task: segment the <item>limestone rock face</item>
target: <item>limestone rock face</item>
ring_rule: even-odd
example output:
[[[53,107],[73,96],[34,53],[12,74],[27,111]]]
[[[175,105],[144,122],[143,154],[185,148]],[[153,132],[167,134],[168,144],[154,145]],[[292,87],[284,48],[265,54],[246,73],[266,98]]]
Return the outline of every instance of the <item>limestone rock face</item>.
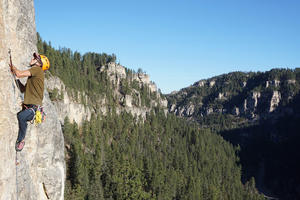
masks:
[[[216,80],[213,80],[209,82],[209,86],[212,87],[214,86],[216,82],[214,81]]]
[[[36,44],[36,35],[34,9],[33,0],[0,0],[0,139],[0,154],[1,158],[0,171],[0,200],[20,199],[21,200],[40,200],[47,199],[45,192],[46,191],[50,199],[57,199],[62,200],[64,196],[65,163],[64,158],[64,141],[60,124],[57,118],[57,114],[46,90],[43,103],[47,116],[46,121],[38,127],[31,125],[28,126],[26,137],[26,144],[22,152],[17,154],[20,163],[16,166],[15,161],[16,155],[15,146],[18,130],[17,112],[21,110],[20,103],[23,98],[14,82],[8,66],[9,62],[8,52],[9,47],[12,51],[13,64],[19,69],[24,70],[29,63],[33,52],[37,51]],[[42,186],[45,186],[45,191]]]
[[[245,80],[242,84],[242,86],[243,88],[247,86],[247,82]]]
[[[281,99],[281,95],[279,91],[273,91],[272,97],[270,103],[270,107],[269,112],[273,112],[279,104]]]
[[[214,109],[209,107],[207,108],[206,109],[206,115],[212,114],[214,111],[212,110]]]
[[[186,110],[186,115],[189,116],[193,115],[193,114],[195,110],[195,106],[193,104],[189,104],[189,105]]]
[[[129,108],[132,108],[132,96],[130,95],[125,95],[125,106]]]
[[[222,100],[226,99],[226,94],[222,93],[219,93],[218,96],[217,100],[218,98],[218,100]]]
[[[275,80],[277,79],[270,81],[266,81],[266,87],[267,89],[270,85],[275,87],[279,87],[280,83],[280,80]]]
[[[294,79],[290,80],[287,80],[288,84],[296,84],[296,80]]]
[[[206,84],[206,81],[202,80],[197,82],[193,85],[195,86],[202,87]]]
[[[64,122],[65,117],[68,117],[71,122],[75,121],[77,124],[81,124],[83,120],[90,120],[91,114],[92,114],[92,110],[88,107],[79,102],[76,102],[72,97],[67,94],[66,88],[64,84],[59,78],[54,76],[50,76],[50,77],[46,79],[45,83],[46,89],[50,91],[57,90],[59,94],[63,94],[63,98],[61,100],[57,101],[52,101],[55,107],[58,114],[58,118],[62,125]],[[87,95],[83,94],[86,102],[89,102],[89,97],[88,99]],[[80,94],[76,95],[80,97]]]
[[[197,121],[211,114],[218,115],[220,114],[233,115],[229,117],[237,117],[238,120],[242,119],[251,123],[263,119],[275,119],[286,114],[290,115],[294,113],[293,103],[299,92],[299,81],[297,78],[298,73],[297,70],[281,69],[276,69],[260,73],[262,72],[254,73],[251,72],[247,73],[235,72],[214,77],[196,82],[192,85],[170,94],[166,95],[169,102],[168,111],[178,116]]]
[[[252,112],[254,112],[256,110],[258,103],[258,99],[259,99],[261,95],[260,92],[252,92],[252,95],[248,97],[247,102],[247,109],[248,109]]]
[[[176,104],[172,104],[170,107],[169,111],[172,113],[174,112],[176,108]]]
[[[141,82],[148,84],[150,83],[150,77],[147,75],[143,73],[139,73],[138,72],[137,77]]]
[[[153,107],[159,105],[164,108],[165,112],[167,112],[167,108],[168,102],[166,99],[163,99],[155,83],[151,81],[149,75],[141,72],[139,73],[135,73],[128,75],[124,66],[111,62],[106,65],[101,67],[100,70],[102,72],[106,72],[109,78],[115,87],[114,95],[116,99],[119,99],[119,103],[124,106],[116,109],[117,113],[119,113],[124,110],[130,113],[135,116],[140,116],[144,119],[146,118],[146,114],[152,110],[145,106],[141,106],[141,93],[133,88],[131,94],[123,94],[120,90],[121,86],[120,82],[124,79],[126,79],[131,82],[135,81],[138,83],[139,87],[146,86],[148,87],[151,93],[156,93],[156,101],[151,100],[150,107]],[[97,106],[105,108],[107,106],[104,104]],[[105,112],[102,113],[105,114]]]
[[[232,114],[236,116],[239,116],[240,115],[240,111],[238,107],[234,107],[232,111]]]
[[[151,80],[150,82],[150,78],[149,75],[142,73],[136,73],[138,74],[134,74],[133,79],[134,80],[138,81],[140,84],[144,84],[148,85],[149,88],[151,92],[157,92],[158,89],[156,85]]]
[[[102,66],[100,70],[101,71],[102,71],[106,70],[107,74],[112,82],[113,82],[117,85],[119,85],[121,79],[126,77],[126,72],[124,67],[113,62],[111,62],[106,65],[107,66]]]
[[[176,106],[175,104],[171,105],[170,110],[173,110],[169,112],[174,112],[179,116],[183,117],[185,116],[189,117],[193,115],[195,111],[195,105],[190,103],[191,104],[189,104],[185,106],[176,108],[175,106]]]
[[[114,98],[119,102],[115,112],[118,114],[124,111],[128,112],[135,116],[140,116],[144,119],[146,119],[146,114],[150,112],[152,107],[161,106],[164,110],[166,114],[168,101],[162,97],[155,84],[150,79],[149,75],[142,73],[135,73],[128,75],[125,68],[121,65],[111,62],[97,69],[106,74],[114,87],[113,94]],[[52,98],[52,101],[58,114],[59,121],[63,124],[65,117],[69,118],[71,122],[74,121],[81,126],[83,120],[90,120],[92,113],[98,112],[104,115],[109,111],[107,103],[107,99],[105,95],[101,95],[101,97],[97,97],[97,100],[92,102],[90,98],[87,94],[66,88],[65,84],[57,76],[48,75],[46,81],[46,88],[52,94],[57,93],[53,96],[59,96],[59,98]],[[136,81],[140,87],[145,86],[149,87],[149,94],[155,95],[156,99],[155,100],[151,99],[150,104],[150,108],[141,105],[141,94],[137,89],[131,88],[130,94],[124,94],[121,90],[122,81],[126,80],[130,82]],[[81,97],[79,98],[75,98],[74,96]]]

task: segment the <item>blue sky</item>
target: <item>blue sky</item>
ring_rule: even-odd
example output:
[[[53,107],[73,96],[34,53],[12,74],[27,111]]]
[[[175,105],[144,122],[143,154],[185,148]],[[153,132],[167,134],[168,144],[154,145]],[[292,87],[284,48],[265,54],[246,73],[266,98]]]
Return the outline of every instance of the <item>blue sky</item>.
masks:
[[[40,0],[34,0],[37,30],[43,39],[51,42],[54,47],[66,47],[82,53],[92,52],[116,54],[119,62],[126,67],[136,70],[140,68],[147,72],[163,93],[168,93],[188,86],[199,80],[234,71],[265,71],[275,67],[286,68],[300,67],[300,1],[284,0],[210,0],[117,0],[87,0],[83,1],[57,0],[46,1]]]

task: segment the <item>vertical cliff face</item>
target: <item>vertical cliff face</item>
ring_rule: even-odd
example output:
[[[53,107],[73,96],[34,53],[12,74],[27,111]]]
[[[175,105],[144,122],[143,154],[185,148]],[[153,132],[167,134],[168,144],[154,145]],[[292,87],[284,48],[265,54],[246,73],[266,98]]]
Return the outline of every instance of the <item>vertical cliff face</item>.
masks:
[[[159,106],[164,109],[165,113],[167,112],[167,100],[161,95],[154,82],[150,81],[149,75],[142,73],[127,73],[125,67],[119,64],[111,62],[99,68],[98,69],[98,73],[104,73],[111,82],[113,86],[111,89],[112,95],[115,99],[114,102],[116,106],[116,113],[119,114],[124,111],[130,113],[134,116],[143,117],[141,118],[146,119],[146,115],[151,112],[152,108]],[[46,87],[50,95],[52,101],[57,111],[59,120],[63,125],[65,117],[68,117],[71,122],[75,122],[80,125],[81,125],[84,120],[90,120],[92,113],[100,113],[105,115],[109,112],[108,108],[109,102],[108,97],[104,94],[98,96],[96,101],[93,102],[93,95],[89,96],[88,93],[77,91],[74,89],[67,88],[63,81],[59,77],[49,74],[47,76]],[[144,93],[144,99],[148,98],[149,102],[149,105],[142,105],[142,87],[146,87],[149,88],[146,95]],[[127,93],[121,90],[125,81],[128,84]],[[137,85],[133,87],[133,81]]]
[[[63,98],[53,99],[52,98],[52,102],[57,110],[58,118],[61,124],[65,123],[64,122],[65,117],[68,117],[71,122],[75,121],[78,124],[82,124],[83,120],[90,120],[91,116],[93,110],[89,107],[85,106],[81,103],[77,101],[68,94],[65,84],[57,77],[53,76],[49,76],[46,81],[45,89],[46,87],[49,92],[56,90],[58,91],[59,95],[63,94]],[[87,95],[83,94],[84,97],[86,102],[89,102]],[[78,91],[77,93],[79,97],[81,95]]]
[[[26,144],[22,152],[18,153],[19,165],[15,165],[16,152],[14,147],[18,131],[18,123],[16,115],[21,108],[20,103],[22,100],[22,96],[15,85],[8,66],[9,62],[8,51],[10,48],[12,52],[13,65],[22,70],[27,69],[27,67],[33,52],[37,51],[36,44],[36,35],[33,0],[0,0],[0,155],[1,159],[0,170],[0,200],[17,199],[40,199],[38,200],[47,199],[46,192],[50,199],[63,199],[65,170],[64,153],[64,144],[62,132],[60,124],[57,119],[57,115],[46,91],[43,104],[47,113],[47,121],[38,127],[31,125],[28,126],[26,138]],[[22,79],[23,83],[27,79]]]

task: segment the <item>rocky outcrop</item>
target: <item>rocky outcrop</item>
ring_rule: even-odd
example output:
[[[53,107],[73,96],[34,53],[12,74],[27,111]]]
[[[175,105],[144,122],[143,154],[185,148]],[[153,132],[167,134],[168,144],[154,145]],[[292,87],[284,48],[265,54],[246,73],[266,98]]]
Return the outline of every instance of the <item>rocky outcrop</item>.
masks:
[[[103,65],[100,69],[100,72],[104,72],[105,71],[110,79],[114,84],[118,85],[120,84],[120,80],[125,78],[126,76],[126,72],[124,67],[113,62],[111,62],[104,66]]]
[[[291,80],[287,80],[288,84],[296,84],[296,80],[294,79],[289,79]]]
[[[258,100],[261,96],[261,93],[259,92],[252,92],[252,93],[248,98],[244,100],[243,108],[243,112],[245,113],[249,112],[250,113],[254,113],[256,110],[258,104]]]
[[[171,109],[173,113],[174,111],[177,115],[182,117],[185,116],[189,117],[193,115],[195,111],[195,105],[191,104],[187,104],[189,105],[182,107],[178,107],[176,110],[175,108],[175,104]]]
[[[148,75],[141,73],[134,73],[129,76],[124,66],[111,62],[97,69],[101,73],[106,73],[113,86],[114,90],[112,91],[114,97],[117,101],[116,113],[118,114],[124,111],[128,112],[135,116],[140,116],[144,119],[146,119],[146,114],[150,112],[152,107],[161,106],[167,113],[167,100],[162,97],[154,83],[150,79]],[[101,112],[104,116],[108,111],[108,107],[105,95],[97,98],[96,102],[92,102],[87,94],[72,90],[68,90],[63,82],[57,77],[49,75],[46,82],[46,87],[50,94],[55,94],[52,99],[58,114],[58,118],[63,125],[65,117],[66,117],[80,125],[83,120],[90,120],[92,113]],[[149,97],[151,92],[156,96],[155,100],[150,100],[150,106],[142,105],[141,94],[139,90],[130,87],[130,94],[124,94],[122,91],[122,81],[126,81],[130,83],[136,81],[140,87],[147,86],[149,89]],[[82,98],[74,98],[74,96],[83,97],[84,101]]]
[[[119,64],[112,62],[111,62],[106,65],[101,67],[100,70],[100,72],[106,72],[111,81],[116,85],[120,85],[120,82],[121,80],[126,78],[127,76],[126,72],[125,67]],[[140,83],[146,84],[150,88],[151,92],[157,92],[157,88],[155,84],[154,83],[150,81],[150,79],[149,75],[142,73],[134,73],[132,79],[137,81]]]
[[[20,104],[22,100],[22,96],[14,82],[8,66],[9,60],[8,53],[9,47],[12,51],[12,57],[14,65],[21,69],[25,70],[31,58],[33,52],[37,51],[36,44],[36,36],[33,0],[14,0],[8,1],[4,0],[0,0],[0,101],[0,150],[1,154],[0,177],[0,200],[7,200],[13,199],[40,200],[47,199],[45,189],[50,199],[57,199],[62,200],[64,196],[65,163],[64,158],[64,141],[60,124],[57,118],[57,114],[46,90],[43,104],[47,113],[47,119],[43,124],[38,127],[29,124],[26,137],[26,144],[22,152],[17,154],[20,164],[16,166],[15,161],[16,156],[15,149],[15,142],[17,137],[18,127],[18,122],[16,116],[17,112],[21,109]]]
[[[64,84],[58,77],[52,76],[51,75],[46,79],[45,84],[47,89],[51,94],[51,92],[56,91],[58,96],[61,95],[60,99],[54,100],[52,101],[55,107],[58,114],[58,118],[61,124],[65,123],[64,122],[65,117],[68,117],[71,122],[76,122],[77,124],[81,124],[83,120],[90,120],[91,115],[93,111],[91,107],[87,106],[86,106],[81,102],[76,101],[76,99],[69,95]],[[83,94],[85,102],[90,102],[90,101],[87,95]],[[81,96],[81,94],[76,92],[76,96]],[[107,111],[103,110],[101,111],[105,112]],[[73,93],[75,92],[74,90]]]
[[[150,112],[151,108],[156,106],[160,106],[165,109],[165,112],[167,112],[167,105],[168,103],[166,99],[162,97],[157,87],[154,82],[150,81],[149,75],[142,73],[133,73],[129,75],[126,71],[125,67],[121,65],[111,62],[106,65],[101,67],[101,72],[106,72],[112,83],[114,83],[115,89],[114,93],[115,97],[119,100],[119,104],[124,107],[117,108],[117,114],[124,110],[130,113],[135,116],[140,116],[145,119],[148,112]],[[150,107],[144,106],[141,105],[141,95],[139,91],[131,87],[131,94],[122,94],[121,89],[121,84],[120,84],[123,79],[129,82],[129,84],[133,82],[137,82],[140,88],[146,86],[149,88],[149,93],[156,94],[156,99],[150,101]]]
[[[197,85],[200,87],[203,87],[205,85],[206,81],[200,81],[198,83],[197,81]]]
[[[142,73],[138,73],[136,74],[135,74],[133,79],[144,84],[148,85],[149,88],[151,92],[157,92],[158,90],[156,85],[151,80],[150,82],[150,78],[149,75]]]
[[[279,104],[281,99],[281,95],[279,91],[273,91],[273,93],[270,101],[270,105],[269,112],[273,112]]]
[[[232,114],[236,116],[239,116],[240,115],[240,111],[238,107],[234,107],[232,111]]]
[[[284,69],[280,70],[273,70],[263,73],[231,73],[222,75],[205,80],[201,80],[195,83],[191,87],[184,88],[177,92],[167,95],[169,102],[173,102],[168,105],[169,112],[174,113],[179,116],[184,117],[191,118],[197,121],[200,118],[213,114],[230,114],[237,117],[242,117],[252,121],[255,121],[261,118],[266,118],[271,117],[275,118],[282,114],[279,112],[293,113],[293,109],[288,107],[282,108],[280,107],[286,105],[293,100],[294,96],[298,93],[300,84],[297,79],[291,79],[291,77],[298,77],[297,70],[289,70]]]
[[[266,88],[270,87],[268,86],[279,87],[280,85],[280,80],[275,80],[277,79],[270,81],[266,81]]]
[[[214,80],[212,80],[209,82],[209,86],[212,87],[215,85],[216,81]]]
[[[213,108],[209,107],[208,106],[205,110],[205,114],[208,115],[212,114],[214,112]]]
[[[222,93],[218,93],[218,98],[216,99],[221,100],[225,100],[227,95],[227,94]]]
[[[176,108],[176,104],[172,104],[169,109],[169,111],[173,113],[174,112]]]
[[[193,104],[189,104],[188,108],[186,110],[186,115],[188,116],[192,116],[194,114],[195,110],[195,106]]]

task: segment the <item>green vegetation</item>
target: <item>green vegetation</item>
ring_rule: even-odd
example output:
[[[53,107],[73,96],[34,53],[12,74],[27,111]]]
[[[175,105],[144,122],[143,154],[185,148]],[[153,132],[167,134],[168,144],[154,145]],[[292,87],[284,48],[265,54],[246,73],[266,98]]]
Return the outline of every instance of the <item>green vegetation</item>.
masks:
[[[300,155],[298,148],[300,144],[299,132],[300,128],[300,68],[295,69],[275,69],[265,72],[249,73],[235,72],[219,76],[206,80],[206,84],[196,83],[191,87],[183,89],[179,92],[173,95],[169,95],[168,99],[171,104],[182,107],[187,106],[191,103],[195,105],[195,111],[192,117],[201,127],[207,128],[221,135],[233,145],[240,147],[239,155],[242,168],[242,180],[244,183],[250,179],[249,185],[253,185],[252,176],[257,180],[256,187],[261,191],[267,191],[272,195],[281,199],[299,199],[300,177],[298,172],[300,167],[299,161]],[[250,102],[254,92],[259,92],[260,96],[257,100],[257,107],[251,111],[259,116],[258,120],[254,120],[243,110],[245,101]],[[269,113],[271,100],[275,90],[281,94],[279,98],[280,102],[274,113]],[[232,114],[233,108],[240,108],[238,116]],[[206,115],[206,108],[213,108],[214,112]],[[220,93],[224,94],[225,98],[217,98]],[[210,81],[215,81],[214,85],[210,86]],[[216,111],[221,108],[222,112]]]
[[[168,95],[167,98],[170,104],[175,104],[179,107],[183,107],[194,103],[196,112],[193,115],[194,119],[199,120],[201,114],[206,113],[205,108],[211,108],[215,110],[225,110],[225,113],[230,114],[235,107],[242,107],[244,100],[254,92],[259,92],[265,95],[260,96],[263,98],[262,105],[258,105],[259,112],[266,112],[268,107],[263,104],[270,101],[272,93],[275,89],[280,92],[282,99],[281,104],[286,105],[291,101],[291,97],[295,96],[299,93],[300,87],[300,68],[293,69],[275,69],[265,72],[258,72],[256,73],[252,72],[248,73],[238,72],[234,72],[214,77],[207,80],[201,80],[205,83],[200,87],[197,82],[192,86],[184,89],[173,95]],[[215,84],[211,87],[209,83],[215,80]],[[219,94],[223,94],[223,98],[219,98]]]
[[[77,52],[73,53],[70,49],[64,48],[57,50],[52,47],[50,43],[48,44],[42,40],[38,33],[38,41],[37,46],[40,54],[45,54],[49,59],[51,63],[50,72],[51,74],[60,78],[64,83],[69,90],[68,93],[72,94],[73,93],[73,97],[78,98],[76,94],[70,90],[84,92],[90,96],[94,101],[101,95],[111,96],[110,87],[111,89],[111,84],[106,74],[104,73],[98,73],[97,68],[104,65],[109,62],[113,62],[116,60],[116,56],[112,55],[92,53],[87,53],[83,55]]]
[[[48,90],[49,96],[52,102],[53,101],[62,100],[64,99],[64,95],[61,91],[60,95],[59,92],[57,88],[52,89],[54,90]]]
[[[140,101],[135,97],[136,105],[145,106],[149,107],[151,100],[157,100],[157,92],[151,92],[149,88],[146,84],[139,84],[133,77],[137,74],[132,70],[125,68],[126,72],[126,78],[121,79],[120,86],[110,80],[106,70],[100,70],[101,68],[106,69],[108,63],[116,61],[116,54],[109,55],[105,53],[100,54],[88,52],[83,55],[77,52],[73,52],[67,48],[61,48],[57,50],[52,47],[50,43],[43,41],[39,35],[37,35],[38,41],[37,46],[40,54],[44,54],[49,58],[51,65],[49,72],[46,73],[46,77],[50,77],[49,73],[60,78],[66,86],[68,94],[82,104],[88,103],[84,101],[83,94],[86,94],[90,99],[92,104],[97,104],[97,100],[102,97],[105,97],[109,105],[113,105],[117,103],[117,99],[115,97],[114,91],[117,90],[123,95],[137,95],[134,93],[140,93]],[[58,94],[58,91],[49,91],[52,100],[59,100],[63,99],[63,94]],[[143,73],[143,70],[139,68],[139,73]],[[79,91],[81,96],[77,95]]]
[[[65,199],[69,200],[132,199],[176,199],[181,200],[216,199],[251,199],[264,199],[256,191],[254,178],[243,185],[241,181],[241,170],[237,154],[240,148],[235,148],[221,137],[208,129],[200,128],[197,124],[188,122],[173,115],[164,113],[159,106],[152,109],[145,119],[135,117],[125,112],[117,115],[116,110],[119,104],[114,95],[116,90],[124,96],[131,95],[135,106],[150,107],[151,101],[157,100],[157,94],[151,92],[148,86],[134,79],[135,72],[126,68],[126,78],[120,80],[120,84],[112,83],[106,71],[99,70],[99,66],[107,66],[107,63],[116,61],[116,55],[89,53],[81,55],[77,52],[73,53],[70,49],[63,48],[57,51],[38,36],[38,48],[40,53],[47,55],[51,62],[50,75],[58,76],[65,84],[69,94],[80,102],[85,103],[81,94],[86,93],[92,101],[92,106],[98,108],[97,99],[104,96],[109,112],[105,115],[98,113],[93,114],[90,121],[85,121],[79,126],[74,122],[70,122],[67,117],[64,122],[63,131],[65,139],[67,171],[65,194]],[[64,94],[55,89],[49,92],[52,101],[62,100]],[[137,73],[144,73],[141,68]]]
[[[172,115],[166,115],[157,109],[149,115],[144,122],[140,122],[128,113],[123,113],[119,115],[112,113],[106,116],[93,116],[90,122],[85,122],[80,129],[75,123],[71,124],[66,118],[64,129],[65,141],[68,147],[67,151],[68,159],[67,182],[65,199],[188,199],[264,199],[257,194],[253,180],[244,186],[241,182],[241,170],[237,163],[239,162],[235,149],[221,137],[207,130],[200,130],[196,124],[189,123]]]
[[[239,154],[243,168],[242,179],[247,181],[251,176],[255,176],[256,180],[260,180],[257,184],[258,188],[265,188],[281,199],[299,199],[299,193],[298,189],[300,184],[300,177],[298,172],[300,167],[299,158],[300,160],[300,154],[298,150],[300,143],[300,137],[299,133],[300,127],[300,95],[298,94],[286,107],[281,108],[284,110],[293,110],[293,112],[283,113],[284,114],[276,118],[263,119],[252,126],[243,127],[241,126],[235,129],[229,129],[220,131],[220,134],[234,145],[240,145],[241,149]]]

